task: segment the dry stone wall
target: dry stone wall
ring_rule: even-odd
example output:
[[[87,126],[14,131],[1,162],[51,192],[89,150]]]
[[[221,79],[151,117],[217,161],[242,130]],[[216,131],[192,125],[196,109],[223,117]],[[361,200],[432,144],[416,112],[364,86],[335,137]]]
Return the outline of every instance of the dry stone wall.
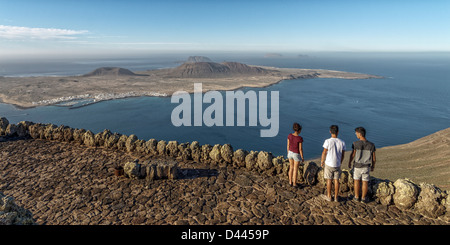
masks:
[[[16,124],[10,124],[6,118],[0,118],[0,136],[7,137],[30,137],[34,139],[51,140],[85,145],[89,147],[100,147],[150,156],[169,158],[175,160],[192,160],[221,167],[230,166],[237,168],[243,168],[272,176],[278,175],[286,179],[289,168],[289,161],[282,156],[273,156],[271,152],[261,151],[248,151],[241,149],[234,150],[231,144],[201,145],[196,141],[189,143],[151,139],[146,141],[140,139],[135,135],[128,136],[117,133],[113,133],[106,129],[102,132],[95,134],[89,130],[72,128],[62,125],[45,124],[23,121]],[[371,177],[370,182],[369,195],[376,201],[384,205],[394,205],[402,210],[409,210],[417,212],[425,216],[436,218],[442,216],[450,216],[450,199],[448,191],[443,191],[434,185],[426,183],[416,184],[408,179],[399,179],[394,181],[379,179]],[[135,162],[123,163],[125,175],[131,178],[145,178],[151,180],[168,178],[172,179],[177,177],[177,166],[176,161],[163,162],[149,162],[141,163]],[[311,185],[317,185],[325,187],[325,182],[323,176],[323,169],[313,162],[307,162],[299,167],[298,181]],[[343,170],[340,181],[342,192],[353,191],[353,180],[351,171]]]

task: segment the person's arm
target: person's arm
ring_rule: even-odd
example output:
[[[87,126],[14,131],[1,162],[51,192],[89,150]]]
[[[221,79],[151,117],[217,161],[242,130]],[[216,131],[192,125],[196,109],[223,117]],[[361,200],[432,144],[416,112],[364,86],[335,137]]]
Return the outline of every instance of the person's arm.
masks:
[[[371,171],[374,171],[374,169],[376,161],[376,155],[374,151],[373,153],[372,160]]]
[[[289,152],[289,139],[287,139],[287,155]]]
[[[322,169],[324,167],[325,161],[327,155],[327,151],[328,151],[325,147],[322,153],[321,164]]]
[[[350,168],[351,170],[352,163],[354,159],[355,155],[355,151],[354,149],[350,155],[350,158],[348,164],[348,168]]]
[[[299,144],[299,150],[302,161],[303,163],[304,161],[303,152],[303,148],[302,145],[304,144],[300,143]]]
[[[345,150],[343,150],[342,152],[341,161],[341,165],[343,161],[345,156]]]

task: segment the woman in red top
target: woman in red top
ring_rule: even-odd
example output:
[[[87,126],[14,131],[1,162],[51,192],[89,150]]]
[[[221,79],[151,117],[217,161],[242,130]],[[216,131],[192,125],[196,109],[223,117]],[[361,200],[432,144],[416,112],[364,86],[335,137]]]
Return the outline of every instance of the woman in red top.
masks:
[[[303,155],[303,146],[302,148],[303,138],[299,135],[300,133],[302,128],[298,123],[294,123],[293,126],[294,133],[289,134],[288,137],[287,144],[288,158],[290,163],[289,174],[289,184],[292,186],[296,187],[297,185],[297,177],[300,160],[303,164],[304,160]]]

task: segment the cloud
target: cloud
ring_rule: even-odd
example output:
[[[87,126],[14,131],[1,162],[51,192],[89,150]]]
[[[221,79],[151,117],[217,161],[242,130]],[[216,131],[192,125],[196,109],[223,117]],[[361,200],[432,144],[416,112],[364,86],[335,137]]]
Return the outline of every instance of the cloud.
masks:
[[[15,26],[0,25],[0,39],[23,39],[21,40],[32,39],[44,40],[55,39],[77,39],[76,35],[88,33],[88,31],[84,30],[54,29],[56,28],[35,28]]]

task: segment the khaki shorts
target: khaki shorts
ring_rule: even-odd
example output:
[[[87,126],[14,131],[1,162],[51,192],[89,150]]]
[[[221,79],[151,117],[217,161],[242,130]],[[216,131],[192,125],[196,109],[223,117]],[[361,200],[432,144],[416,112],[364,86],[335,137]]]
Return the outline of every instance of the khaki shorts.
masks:
[[[331,167],[325,164],[324,175],[324,179],[340,179],[341,172],[341,168],[339,167]]]
[[[354,168],[353,179],[356,180],[369,181],[370,173],[370,166],[366,166],[368,167]]]

